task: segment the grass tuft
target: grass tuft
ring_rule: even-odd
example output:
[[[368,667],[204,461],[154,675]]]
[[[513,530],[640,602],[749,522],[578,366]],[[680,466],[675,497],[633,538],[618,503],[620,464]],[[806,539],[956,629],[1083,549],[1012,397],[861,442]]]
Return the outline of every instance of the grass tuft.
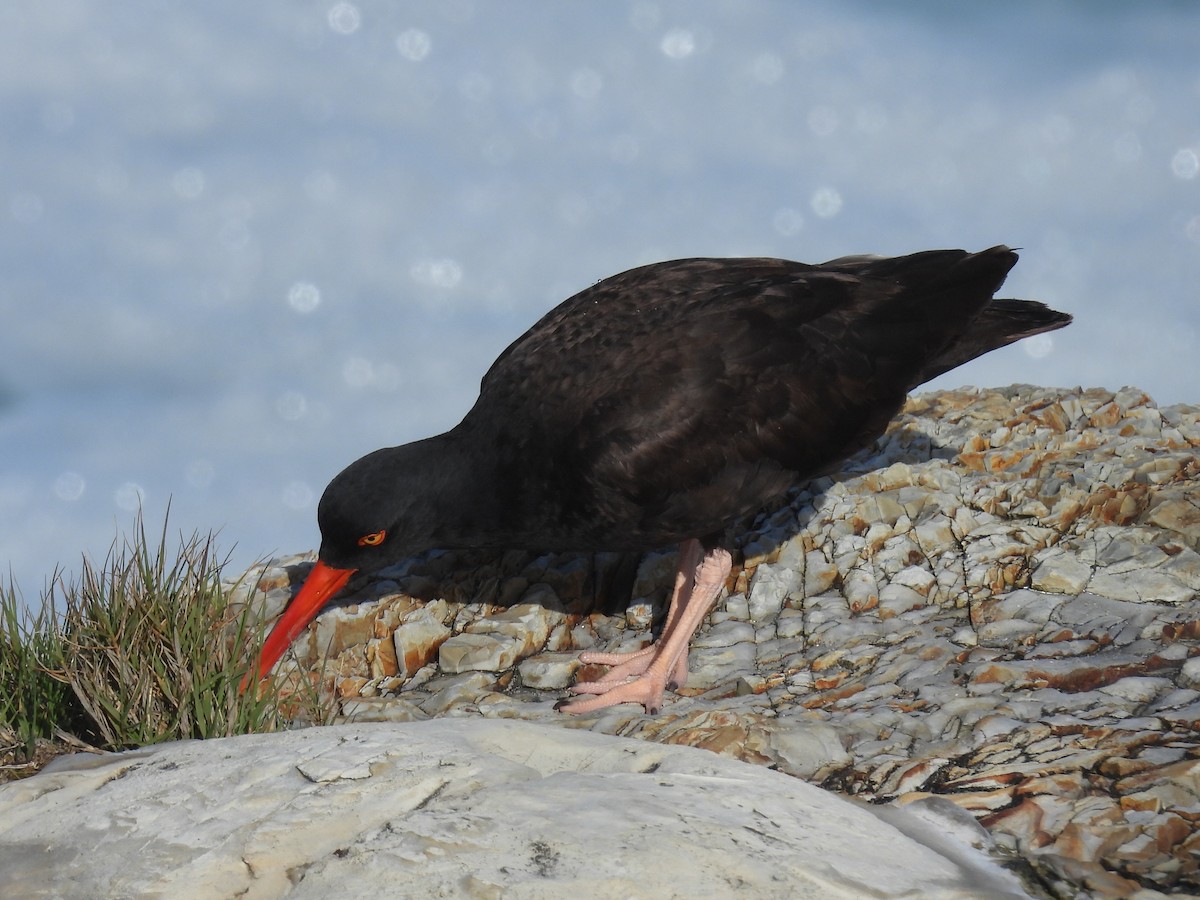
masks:
[[[280,725],[269,695],[239,694],[237,687],[251,660],[257,635],[247,625],[247,607],[235,612],[228,599],[233,589],[221,583],[221,570],[228,559],[217,556],[212,535],[182,539],[174,555],[167,552],[166,521],[156,544],[149,540],[139,514],[131,538],[115,541],[102,567],[85,560],[77,582],[55,579],[48,596],[49,603],[62,610],[60,633],[67,662],[63,673],[106,747],[124,748],[177,739],[204,738],[275,729]]]
[[[10,576],[7,587],[0,587],[0,750],[15,753],[15,758],[26,759],[32,756],[38,741],[54,738],[56,730],[73,723],[77,711],[70,689],[56,674],[62,671],[62,644],[58,637],[53,612],[44,606],[35,615],[26,606]]]
[[[80,738],[103,749],[118,750],[171,740],[218,737],[280,729],[294,717],[311,722],[327,722],[332,714],[314,687],[291,694],[283,704],[275,680],[264,682],[255,691],[239,692],[242,675],[253,668],[264,634],[248,601],[251,586],[221,580],[228,557],[218,554],[213,535],[182,537],[173,553],[168,551],[167,520],[153,541],[138,514],[131,536],[115,540],[102,566],[85,558],[79,576],[69,581],[57,572],[37,614],[25,610],[12,583],[0,595],[0,739],[32,756],[35,743],[55,736],[78,747]]]

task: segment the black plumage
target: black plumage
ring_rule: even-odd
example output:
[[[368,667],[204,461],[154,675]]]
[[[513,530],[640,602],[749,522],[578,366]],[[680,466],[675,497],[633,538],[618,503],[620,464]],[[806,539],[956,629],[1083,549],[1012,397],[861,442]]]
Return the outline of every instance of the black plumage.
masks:
[[[910,390],[941,373],[1014,340],[1065,326],[1071,318],[1036,302],[993,298],[1018,256],[1002,245],[982,252],[930,251],[897,258],[847,257],[816,266],[776,259],[686,259],[643,266],[604,280],[558,305],[504,351],[484,376],[478,400],[459,425],[444,435],[367,455],[334,478],[320,501],[321,565],[340,571],[370,571],[432,547],[497,547],[542,550],[637,550],[702,539],[707,560],[719,533],[789,488],[836,464],[881,435]],[[606,692],[647,667],[639,663],[618,673]],[[572,703],[573,709],[603,706],[608,696]],[[658,666],[680,675],[676,658]]]

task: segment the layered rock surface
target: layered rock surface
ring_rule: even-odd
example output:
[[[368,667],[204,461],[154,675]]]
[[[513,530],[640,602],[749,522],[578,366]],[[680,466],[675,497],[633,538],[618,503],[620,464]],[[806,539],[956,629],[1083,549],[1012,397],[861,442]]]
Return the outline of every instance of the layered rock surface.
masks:
[[[654,718],[629,705],[574,720],[551,708],[571,679],[599,675],[578,669],[574,654],[586,647],[625,649],[640,646],[661,614],[674,558],[669,551],[634,560],[609,555],[439,554],[398,567],[319,619],[282,671],[315,679],[338,696],[346,719],[402,721],[437,716],[507,717],[701,747],[881,802],[941,796],[975,816],[1002,846],[1032,863],[1051,892],[1083,889],[1113,896],[1144,888],[1199,889],[1200,813],[1200,642],[1200,408],[1160,408],[1140,390],[1059,390],[1018,386],[1001,390],[965,390],[916,396],[878,445],[762,517],[740,540],[744,552],[724,598],[694,640],[688,686]],[[278,613],[305,568],[297,557],[266,569],[256,600],[267,618]],[[612,596],[633,598],[606,612],[595,610]]]
[[[1026,896],[1017,879],[968,846],[943,837],[948,830],[982,842],[964,823],[931,807],[928,822],[907,813],[879,819],[866,808],[784,775],[700,751],[522,722],[443,720],[399,725],[356,725],[168,745],[99,758],[75,758],[33,778],[0,788],[0,895],[10,898],[183,897],[191,898],[466,897],[477,898],[648,897],[849,898],[872,897],[994,898]]]

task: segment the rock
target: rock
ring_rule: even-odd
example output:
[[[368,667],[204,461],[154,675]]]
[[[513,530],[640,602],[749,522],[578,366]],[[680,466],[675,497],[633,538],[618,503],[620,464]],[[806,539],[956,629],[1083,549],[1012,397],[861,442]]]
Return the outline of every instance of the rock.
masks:
[[[399,674],[410,678],[420,669],[434,659],[443,643],[451,636],[452,631],[433,615],[423,610],[407,618],[393,633],[393,641]]]
[[[396,725],[344,726],[165,745],[101,757],[71,757],[36,776],[0,788],[0,891],[5,897],[62,898],[185,896],[189,898],[379,896],[563,897],[692,896],[784,897],[1028,897],[1016,879],[976,847],[987,847],[986,834],[969,833],[966,841],[945,838],[946,827],[894,808],[881,820],[869,810],[791,777],[695,750],[520,722],[444,720]]]
[[[1032,588],[1049,593],[1076,594],[1085,589],[1092,574],[1092,567],[1084,561],[1060,548],[1053,548],[1042,555],[1032,577]]]
[[[544,646],[551,631],[562,621],[563,615],[555,607],[525,602],[506,609],[494,615],[478,620],[466,628],[469,633],[503,635],[517,641],[516,656],[524,657],[536,652]],[[511,660],[499,666],[495,671],[513,665]]]
[[[470,671],[499,672],[513,665],[518,659],[523,643],[520,639],[500,635],[464,632],[447,639],[439,646],[439,665],[442,671],[453,674]]]
[[[581,664],[576,653],[544,653],[521,661],[518,667],[522,682],[527,687],[543,690],[560,690],[566,688],[571,682],[574,674]]]
[[[797,728],[794,723],[787,723],[793,727],[778,728],[771,732],[769,743],[771,751],[777,759],[777,766],[779,770],[799,778],[813,778],[828,774],[852,762],[853,758],[842,746],[838,733],[834,728],[818,721],[810,721]]]
[[[1200,657],[1190,659],[1183,664],[1180,673],[1180,683],[1189,688],[1196,688],[1200,687]]]
[[[1200,407],[1157,407],[1141,390],[1014,388],[947,391],[913,397],[887,434],[867,450],[767,511],[740,536],[743,564],[691,646],[689,681],[654,718],[629,705],[570,720],[554,711],[580,649],[637,650],[661,626],[675,560],[670,549],[630,561],[622,596],[604,594],[620,567],[606,554],[506,555],[502,565],[463,553],[434,555],[407,563],[340,609],[322,614],[337,623],[333,657],[321,663],[312,637],[297,641],[297,657],[348,717],[407,720],[423,716],[508,717],[693,747],[815,781],[878,804],[944,802],[966,812],[1062,896],[1107,890],[1200,892],[1200,793],[1191,770],[1171,768],[1200,754]],[[264,569],[259,594],[242,594],[266,617],[276,614],[303,556]],[[410,642],[399,637],[408,624],[424,621],[430,629]],[[606,670],[592,666],[576,670],[575,678],[596,678]],[[395,662],[379,646],[394,630]]]

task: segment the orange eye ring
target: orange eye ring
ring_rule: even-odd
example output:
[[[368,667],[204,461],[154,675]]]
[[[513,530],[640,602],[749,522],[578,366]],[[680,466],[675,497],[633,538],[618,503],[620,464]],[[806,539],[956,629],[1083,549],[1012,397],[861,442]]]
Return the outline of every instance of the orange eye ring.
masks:
[[[372,547],[380,545],[384,540],[386,536],[386,530],[381,530],[360,537],[357,542],[358,546],[363,547]]]

